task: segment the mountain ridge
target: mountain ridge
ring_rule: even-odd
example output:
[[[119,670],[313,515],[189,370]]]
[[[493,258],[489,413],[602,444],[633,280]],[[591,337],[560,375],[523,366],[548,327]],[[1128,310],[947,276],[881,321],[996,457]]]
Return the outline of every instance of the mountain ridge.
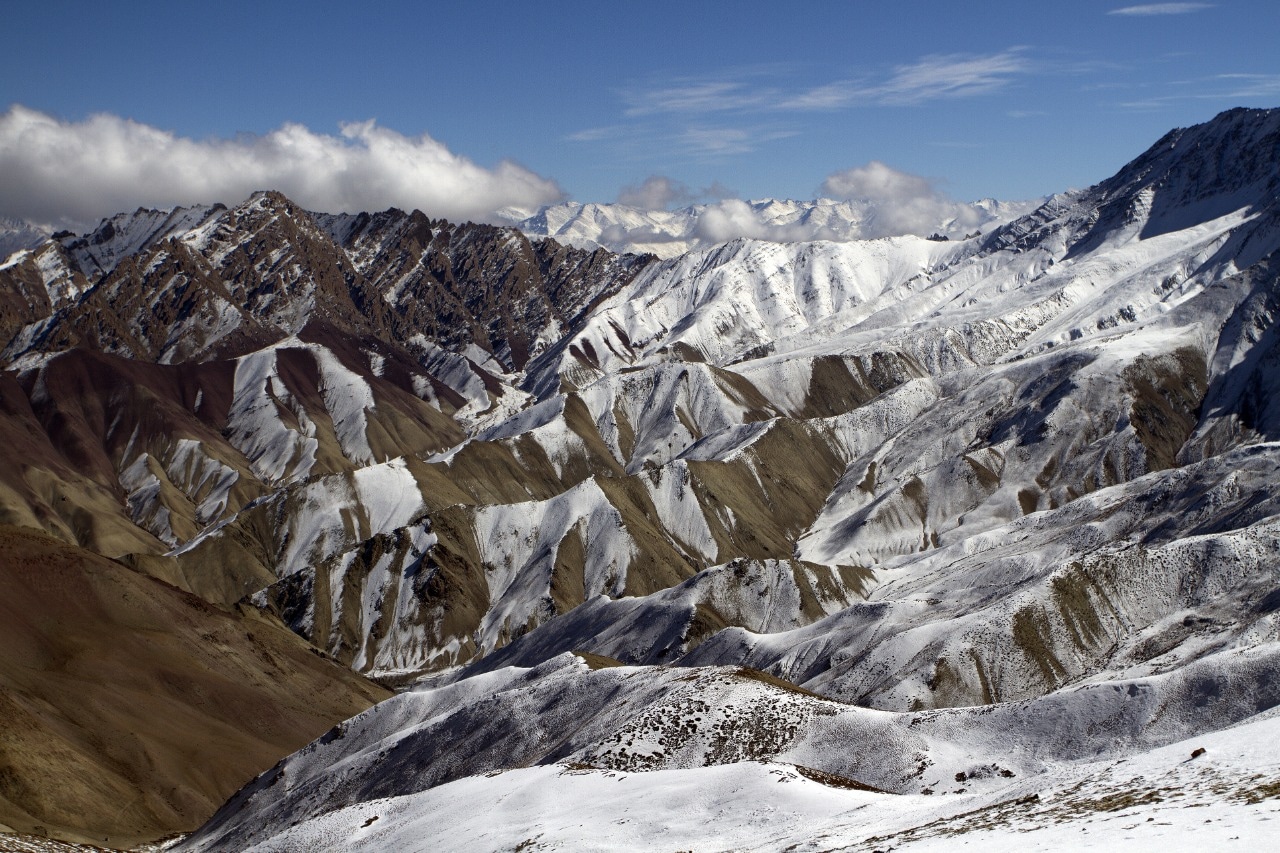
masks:
[[[430,768],[431,785],[526,763],[581,762],[589,771],[702,770],[722,762],[706,716],[679,715],[681,732],[658,731],[659,710],[604,713],[595,740],[556,752],[534,742],[556,726],[536,713],[538,695],[589,696],[615,677],[639,707],[720,707],[722,692],[751,694],[715,730],[750,732],[764,747],[722,759],[780,761],[903,795],[927,796],[946,775],[1001,763],[999,737],[981,721],[992,713],[1026,736],[1018,774],[1052,773],[1085,755],[1047,733],[1044,721],[1121,719],[1111,759],[1239,722],[1272,708],[1277,642],[1277,405],[1277,111],[1240,110],[1168,135],[1100,185],[1060,195],[975,239],[939,241],[910,236],[844,243],[739,239],[665,259],[574,249],[495,226],[453,225],[416,213],[313,215],[268,192],[228,209],[114,219],[87,275],[78,238],[53,240],[0,268],[9,327],[1,426],[29,451],[1,477],[4,517],[109,555],[223,607],[255,608],[354,671],[407,686],[362,718],[369,744],[335,736],[283,764],[323,779],[330,761],[351,768],[350,788],[316,787],[306,805],[264,775],[189,845],[261,842],[284,831],[281,814],[313,821],[376,796],[420,794],[397,770],[380,782],[358,757],[386,739],[406,767]],[[882,748],[896,778],[825,759],[815,743],[851,745],[797,697],[807,695],[891,732],[938,724],[941,740],[925,744],[890,736]],[[415,740],[414,702],[436,707],[430,722],[476,748],[456,765]],[[486,690],[507,683],[523,747],[493,730]],[[575,652],[626,664],[626,672],[598,675],[570,660]]]

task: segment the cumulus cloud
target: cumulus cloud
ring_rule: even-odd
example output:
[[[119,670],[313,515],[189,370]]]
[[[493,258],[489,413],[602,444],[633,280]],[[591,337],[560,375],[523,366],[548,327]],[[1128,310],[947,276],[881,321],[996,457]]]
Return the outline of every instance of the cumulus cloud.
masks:
[[[830,174],[819,188],[820,199],[804,202],[768,200],[743,201],[718,184],[696,192],[666,176],[654,176],[621,191],[619,201],[648,213],[642,221],[610,224],[593,240],[619,251],[662,251],[661,246],[678,244],[680,249],[716,244],[743,238],[782,242],[825,240],[844,241],[913,234],[924,237],[937,232],[958,238],[1022,211],[1019,205],[1008,206],[1007,212],[993,202],[969,204],[951,200],[929,179],[892,168],[880,161]],[[670,211],[670,204],[694,197],[711,201]]]
[[[718,200],[737,197],[737,193],[717,180],[708,186],[695,190],[684,183],[662,175],[652,175],[639,184],[625,186],[619,192],[617,199],[618,203],[647,211],[665,210],[675,206],[689,205],[700,199]]]
[[[976,228],[991,218],[982,208],[952,200],[936,188],[935,184],[926,178],[897,170],[880,161],[872,161],[864,165],[829,175],[818,191],[825,197],[860,202],[866,205],[867,219],[864,225],[865,236],[888,236],[902,234],[927,234],[944,227],[953,231],[965,231]]]
[[[872,201],[895,203],[902,200],[936,195],[933,185],[926,178],[897,170],[879,161],[871,161],[866,165],[831,174],[820,187],[820,194],[826,197],[841,199],[864,199]]]
[[[739,238],[746,238],[783,242],[851,238],[825,225],[806,221],[794,221],[790,222],[771,220],[766,210],[759,210],[748,202],[738,199],[725,199],[706,206],[696,221],[693,232],[698,240],[708,243],[719,243]]]
[[[233,139],[194,140],[111,114],[95,115],[81,122],[66,122],[16,104],[0,117],[0,214],[44,222],[87,223],[122,210],[221,201],[232,204],[260,189],[277,189],[306,208],[329,212],[350,212],[395,206],[458,220],[484,219],[504,206],[535,207],[562,199],[563,193],[556,183],[508,160],[487,169],[457,154],[426,134],[411,138],[370,121],[342,124],[339,136],[316,133],[299,124],[287,124],[262,136],[241,135]]]
[[[646,210],[658,210],[665,209],[673,204],[687,203],[693,201],[696,196],[687,185],[665,176],[654,175],[645,179],[641,184],[624,186],[618,193],[618,203]]]

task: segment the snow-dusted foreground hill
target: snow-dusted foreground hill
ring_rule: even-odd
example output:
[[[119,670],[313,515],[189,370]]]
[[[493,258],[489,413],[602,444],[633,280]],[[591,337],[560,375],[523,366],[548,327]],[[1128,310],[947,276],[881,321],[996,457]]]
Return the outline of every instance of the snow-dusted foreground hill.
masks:
[[[799,850],[946,849],[963,841],[995,849],[1190,849],[1232,841],[1267,846],[1280,812],[1280,720],[1274,712],[1254,713],[1260,696],[1239,681],[1274,680],[1280,646],[1201,667],[1195,675],[1094,685],[1089,699],[1057,697],[1024,703],[912,715],[874,712],[795,692],[744,670],[590,668],[567,655],[532,670],[503,670],[440,688],[412,690],[339,727],[241,792],[206,827],[178,847],[183,850],[433,850],[590,849]],[[1124,734],[1191,704],[1207,708],[1195,728],[1219,729],[1243,715],[1237,726],[1186,737],[1187,728],[1165,728],[1162,748],[1137,748]],[[1224,689],[1207,697],[1199,678]]]
[[[1280,782],[1280,728],[1274,715],[1233,729],[1187,740],[1134,758],[1072,764],[1052,774],[948,796],[895,795],[851,789],[789,764],[747,762],[698,770],[673,769],[642,773],[614,772],[560,764],[463,779],[423,793],[366,801],[303,822],[245,849],[261,852],[309,849],[439,851],[567,850],[830,851],[951,851],[963,845],[998,853],[1037,850],[1201,851],[1211,849],[1267,850],[1275,841],[1280,811],[1274,795]]]

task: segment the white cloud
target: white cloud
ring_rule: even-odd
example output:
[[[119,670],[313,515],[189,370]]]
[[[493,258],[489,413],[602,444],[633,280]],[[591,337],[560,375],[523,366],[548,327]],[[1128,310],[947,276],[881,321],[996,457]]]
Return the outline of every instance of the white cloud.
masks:
[[[674,203],[688,203],[697,196],[686,185],[665,176],[654,175],[645,179],[641,184],[624,186],[618,193],[618,203],[645,210],[662,210]]]
[[[633,117],[658,113],[702,113],[718,111],[737,110],[767,106],[773,98],[772,90],[750,90],[742,83],[726,80],[714,80],[700,81],[681,80],[674,84],[647,91],[630,91],[623,95],[632,105],[626,109],[625,115]]]
[[[863,199],[879,202],[896,202],[902,200],[936,195],[933,186],[926,178],[897,170],[879,161],[872,161],[865,165],[835,173],[827,177],[820,189],[820,193],[826,197],[841,199]]]
[[[798,131],[784,128],[750,127],[688,127],[671,139],[670,144],[677,149],[696,156],[714,158],[754,152],[761,144],[798,135]]]
[[[879,161],[871,161],[865,165],[834,173],[826,178],[818,192],[825,197],[866,203],[866,218],[863,236],[870,237],[909,234],[925,235],[945,225],[954,232],[975,229],[989,219],[989,215],[979,207],[954,201],[942,193],[926,178],[897,170]]]
[[[698,218],[693,229],[694,236],[699,240],[714,244],[740,238],[747,238],[781,242],[832,239],[840,239],[842,235],[824,226],[801,222],[780,223],[767,221],[748,202],[738,199],[724,199],[713,204],[707,205]]]
[[[898,67],[890,80],[880,87],[877,98],[883,103],[917,103],[946,97],[967,97],[991,92],[1006,86],[1014,76],[1028,71],[1029,63],[1016,49],[997,54],[981,56],[961,55],[957,54],[927,57],[916,63]]]
[[[277,189],[306,208],[329,212],[373,210],[394,206],[458,220],[486,218],[504,206],[535,207],[564,197],[556,183],[507,160],[487,169],[453,152],[426,134],[411,138],[370,121],[342,124],[340,136],[318,134],[299,124],[286,124],[264,135],[198,141],[109,114],[95,115],[81,122],[66,122],[16,104],[0,117],[0,214],[44,222],[87,223],[122,210],[221,201],[234,204],[259,189]]]
[[[1185,14],[1212,8],[1213,4],[1194,2],[1171,2],[1165,3],[1148,4],[1123,7],[1109,11],[1107,15],[1138,16],[1152,16]]]
[[[730,191],[716,185],[696,192],[666,176],[652,176],[638,185],[627,187],[619,194],[619,202],[647,211],[663,211],[673,203],[682,203],[697,198],[712,198],[716,200],[679,211],[674,219],[664,215],[645,223],[629,227],[618,224],[603,230],[598,240],[620,250],[646,249],[669,242],[708,246],[739,238],[784,242],[822,240],[844,241],[910,234],[926,236],[937,231],[960,237],[992,222],[993,213],[980,204],[965,204],[946,197],[930,179],[898,170],[878,161],[829,175],[818,191],[824,199],[802,216],[791,203],[751,202],[724,196]]]
[[[744,128],[722,127],[693,127],[685,130],[679,137],[679,142],[686,150],[707,155],[725,155],[747,153],[754,151],[759,140],[753,133]]]
[[[780,85],[755,85],[752,81],[763,76],[758,70],[742,74],[739,80],[725,75],[702,80],[680,78],[648,90],[631,89],[621,94],[628,105],[623,115],[632,118],[662,114],[705,115],[730,112],[819,111],[863,105],[913,104],[933,100],[986,94],[1005,87],[1016,78],[1034,70],[1023,49],[1014,47],[998,53],[931,55],[858,80],[836,80],[795,92]]]
[[[1006,87],[1016,76],[1030,72],[1031,64],[1019,49],[1010,49],[997,54],[981,55],[957,54],[929,56],[911,64],[897,66],[887,78],[878,82],[870,80],[837,81],[807,90],[781,102],[779,107],[795,110],[822,110],[839,109],[862,104],[894,105],[923,103],[932,100],[972,96],[989,93]]]
[[[618,125],[589,128],[570,133],[564,138],[569,141],[582,142],[593,142],[615,138],[625,131],[625,127]]]

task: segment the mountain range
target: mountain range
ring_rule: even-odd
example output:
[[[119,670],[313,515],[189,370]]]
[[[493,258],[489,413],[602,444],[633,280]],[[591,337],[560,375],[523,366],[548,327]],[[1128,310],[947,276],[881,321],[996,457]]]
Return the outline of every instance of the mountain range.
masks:
[[[318,215],[271,191],[235,204],[118,214],[88,233],[32,239],[0,265],[0,514],[6,638],[0,671],[1,823],[16,831],[120,847],[188,831],[180,850],[677,848],[924,849],[960,835],[1003,849],[1030,831],[1044,844],[1187,838],[1189,804],[1224,824],[1199,831],[1261,838],[1280,791],[1275,707],[1280,703],[1280,280],[1280,110],[1237,110],[1168,134],[1111,178],[1020,211],[990,203],[981,226],[944,240],[907,236],[849,240],[858,212],[823,203],[761,203],[774,225],[823,217],[836,240],[709,239],[689,216],[655,224],[614,205],[546,209],[518,227],[447,223],[416,211]],[[151,721],[182,707],[185,741]],[[670,255],[614,253],[623,244]]]
[[[499,212],[501,220],[533,238],[549,238],[581,248],[606,248],[614,252],[650,253],[666,259],[737,237],[790,242],[825,240],[843,242],[918,231],[938,238],[959,239],[980,234],[1036,208],[1041,202],[1002,202],[987,198],[970,204],[950,202],[937,195],[894,200],[860,198],[847,200],[819,199],[805,201],[765,199],[747,201],[731,198],[669,210],[637,208],[623,203],[610,204],[565,202],[531,211],[509,208]]]

